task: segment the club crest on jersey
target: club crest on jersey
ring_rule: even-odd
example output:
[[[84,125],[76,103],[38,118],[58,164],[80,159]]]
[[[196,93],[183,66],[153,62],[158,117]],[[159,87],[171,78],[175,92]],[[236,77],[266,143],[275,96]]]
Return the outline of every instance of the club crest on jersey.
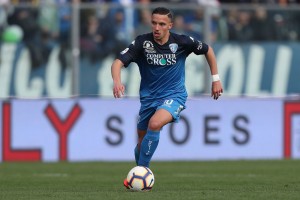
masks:
[[[169,46],[170,50],[174,53],[176,53],[176,52],[178,48],[178,44],[174,43],[173,43],[169,44]]]
[[[152,42],[150,41],[144,41],[143,46],[143,47],[147,53],[156,53],[155,49],[154,51],[154,46]]]

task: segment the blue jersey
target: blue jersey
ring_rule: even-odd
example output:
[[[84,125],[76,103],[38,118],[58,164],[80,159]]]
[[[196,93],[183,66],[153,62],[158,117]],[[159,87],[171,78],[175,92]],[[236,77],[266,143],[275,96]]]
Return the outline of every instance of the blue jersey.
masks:
[[[179,35],[171,32],[168,42],[162,45],[155,42],[152,33],[150,33],[138,36],[125,50],[120,53],[118,59],[122,61],[126,68],[131,62],[135,62],[138,65],[141,77],[140,90],[140,99],[141,103],[150,103],[158,100],[175,99],[184,105],[187,97],[187,92],[185,86],[185,61],[189,54],[194,53],[198,55],[207,53],[208,49],[208,45],[191,37],[184,35]]]

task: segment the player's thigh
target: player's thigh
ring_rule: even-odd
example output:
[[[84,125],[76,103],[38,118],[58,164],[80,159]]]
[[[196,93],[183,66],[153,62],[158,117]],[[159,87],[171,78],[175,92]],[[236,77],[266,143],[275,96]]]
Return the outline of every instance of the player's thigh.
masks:
[[[164,109],[158,109],[151,118],[149,122],[149,128],[152,129],[160,129],[165,125],[173,121],[173,118],[170,112]]]
[[[141,131],[144,130],[146,131],[148,128],[148,124],[150,119],[154,114],[156,111],[156,107],[152,107],[142,106],[140,109],[139,114],[137,126],[137,129]],[[139,134],[139,131],[138,132]]]
[[[185,109],[185,105],[178,102],[178,101],[171,99],[165,101],[163,101],[165,102],[156,109],[159,110],[165,110],[171,115],[172,119],[171,121],[177,122],[179,120],[181,111]]]

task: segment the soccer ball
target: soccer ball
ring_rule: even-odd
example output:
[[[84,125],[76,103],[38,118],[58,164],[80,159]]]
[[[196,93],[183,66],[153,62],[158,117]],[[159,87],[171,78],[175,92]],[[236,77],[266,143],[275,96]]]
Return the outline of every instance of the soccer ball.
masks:
[[[128,185],[131,191],[150,191],[152,188],[154,184],[154,175],[152,171],[148,168],[143,166],[136,166],[130,170],[127,176]]]

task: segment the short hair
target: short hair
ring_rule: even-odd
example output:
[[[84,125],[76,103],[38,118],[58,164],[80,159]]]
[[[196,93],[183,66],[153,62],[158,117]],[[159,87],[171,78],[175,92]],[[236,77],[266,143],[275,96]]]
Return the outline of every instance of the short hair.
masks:
[[[164,7],[158,7],[154,9],[152,13],[152,15],[155,14],[163,15],[167,15],[168,17],[171,21],[172,23],[173,19],[173,16],[172,11]]]

